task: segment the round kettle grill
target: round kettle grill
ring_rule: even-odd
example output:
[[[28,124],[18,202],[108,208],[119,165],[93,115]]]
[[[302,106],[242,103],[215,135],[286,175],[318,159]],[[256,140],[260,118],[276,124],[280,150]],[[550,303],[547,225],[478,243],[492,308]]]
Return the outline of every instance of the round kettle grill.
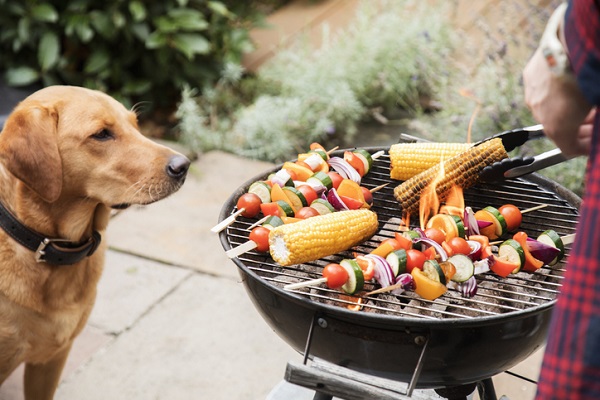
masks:
[[[427,301],[408,291],[401,295],[383,294],[368,296],[364,294],[378,287],[365,283],[365,292],[350,297],[322,285],[291,291],[282,289],[285,284],[321,277],[322,268],[328,263],[370,252],[384,239],[393,237],[400,221],[401,209],[393,194],[393,188],[400,183],[389,178],[389,157],[387,153],[375,161],[372,169],[363,179],[361,185],[372,188],[388,183],[386,187],[374,193],[374,210],[379,216],[379,230],[371,239],[350,250],[314,262],[286,267],[278,266],[268,254],[251,251],[233,259],[249,296],[264,319],[280,337],[306,358],[317,358],[356,371],[384,378],[410,383],[410,388],[440,388],[457,387],[483,381],[518,364],[542,346],[546,337],[551,313],[564,272],[567,257],[553,267],[545,266],[536,273],[521,272],[508,278],[500,278],[490,272],[477,275],[478,291],[473,298],[464,298],[454,289],[434,301]],[[496,183],[481,184],[464,191],[465,204],[476,210],[489,205],[496,207],[510,203],[524,210],[545,203],[545,208],[524,214],[521,229],[533,237],[547,229],[552,229],[562,236],[574,233],[581,199],[563,187],[536,174],[531,174],[525,177]],[[223,248],[228,250],[247,241],[250,227],[256,220],[240,217],[219,235]],[[238,197],[247,191],[252,182],[265,179],[282,167],[278,166],[244,183],[223,206],[219,221],[233,214]],[[382,148],[366,148],[371,154]],[[331,156],[344,154],[342,149]]]

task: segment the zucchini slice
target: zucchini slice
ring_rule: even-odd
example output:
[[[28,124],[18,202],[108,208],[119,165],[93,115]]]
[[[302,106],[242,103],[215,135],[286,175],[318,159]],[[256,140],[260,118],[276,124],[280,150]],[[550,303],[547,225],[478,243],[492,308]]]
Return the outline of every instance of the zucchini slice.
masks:
[[[326,189],[329,190],[333,187],[333,183],[331,179],[327,173],[320,171],[314,174],[305,181],[309,184],[314,181],[315,185],[320,185],[325,186]]]
[[[341,288],[345,293],[350,294],[354,294],[362,289],[364,285],[364,278],[363,273],[359,265],[356,260],[352,259],[345,259],[340,262],[340,265],[347,271],[348,275],[348,280]]]
[[[513,239],[508,239],[499,246],[498,251],[498,258],[503,259],[511,263],[519,264],[519,267],[516,268],[510,273],[515,274],[525,265],[525,253],[520,243]]]
[[[405,272],[406,272],[407,254],[405,249],[401,249],[390,252],[387,256],[386,259],[390,265],[395,276],[397,276]]]
[[[552,230],[546,230],[538,236],[537,240],[543,243],[557,248],[561,252],[547,265],[551,266],[556,264],[564,257],[565,251],[564,245],[561,238],[556,231]]]
[[[426,260],[423,266],[423,273],[430,279],[440,283],[446,286],[446,278],[444,272],[438,262],[434,260]]]
[[[321,215],[330,213],[335,212],[335,208],[327,200],[319,198],[317,198],[312,202],[310,206],[317,210],[319,213]]]
[[[266,182],[262,181],[256,181],[249,186],[248,192],[258,195],[262,203],[267,203],[271,202],[270,187]]]
[[[454,275],[451,280],[459,283],[464,282],[471,278],[474,274],[474,265],[472,260],[468,256],[461,254],[456,254],[450,257],[446,260],[452,263],[456,269],[456,273]]]

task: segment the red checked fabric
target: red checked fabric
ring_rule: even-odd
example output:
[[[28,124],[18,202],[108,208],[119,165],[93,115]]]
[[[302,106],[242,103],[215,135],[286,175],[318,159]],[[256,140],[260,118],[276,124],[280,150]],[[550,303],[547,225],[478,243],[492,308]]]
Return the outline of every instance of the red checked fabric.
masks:
[[[537,392],[536,400],[560,399],[565,400],[600,399],[600,118],[598,113],[595,120],[592,150],[587,167],[586,186],[576,240],[569,255],[567,272],[553,314]],[[584,95],[592,104],[600,105],[600,9],[597,2],[592,0],[571,0],[565,19],[565,33],[570,61]]]

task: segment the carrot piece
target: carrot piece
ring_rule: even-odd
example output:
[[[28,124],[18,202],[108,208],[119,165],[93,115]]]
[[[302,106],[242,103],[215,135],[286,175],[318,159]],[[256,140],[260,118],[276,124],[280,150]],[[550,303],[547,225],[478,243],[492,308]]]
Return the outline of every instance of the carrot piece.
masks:
[[[313,175],[313,171],[309,168],[293,162],[288,161],[283,164],[282,169],[295,173],[297,180],[305,181]]]
[[[347,152],[344,152],[344,158],[359,174],[362,178],[365,174],[365,167],[361,159],[360,159],[353,153],[349,151],[345,151]]]
[[[343,179],[336,190],[339,196],[344,196],[352,198],[359,201],[364,204],[365,202],[364,194],[359,184],[349,179]]]
[[[488,246],[490,242],[488,237],[484,235],[469,235],[468,238],[468,240],[472,240],[480,243],[482,247],[482,249]]]
[[[399,232],[395,232],[395,238],[397,242],[398,242],[401,249],[407,250],[412,248],[413,244],[412,240],[406,237],[401,233]]]
[[[390,242],[386,240],[386,241],[382,242],[377,248],[370,252],[373,254],[380,256],[384,258],[390,253],[395,250],[396,250],[395,246]]]
[[[521,231],[514,234],[513,239],[519,243],[523,249],[525,256],[525,264],[521,269],[528,272],[535,272],[545,264],[543,262],[537,259],[531,254],[526,243],[528,235],[524,232]]]
[[[496,274],[500,276],[505,278],[509,275],[515,270],[519,268],[520,263],[512,263],[501,259],[494,255],[494,261],[489,268]]]
[[[293,206],[291,202],[288,197],[283,190],[278,184],[273,184],[272,188],[271,189],[271,200],[276,203],[277,201],[282,200],[288,204],[293,208]]]
[[[263,203],[260,205],[261,211],[265,216],[280,216],[279,208],[277,204],[277,202],[271,202],[269,203]]]
[[[428,300],[433,300],[439,297],[444,294],[447,290],[446,286],[429,278],[418,268],[414,268],[411,272],[415,285],[415,292],[420,296]]]

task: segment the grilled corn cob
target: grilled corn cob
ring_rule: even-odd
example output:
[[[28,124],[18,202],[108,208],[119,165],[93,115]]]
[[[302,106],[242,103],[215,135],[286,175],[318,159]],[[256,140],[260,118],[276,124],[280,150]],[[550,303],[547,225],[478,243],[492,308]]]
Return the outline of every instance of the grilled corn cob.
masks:
[[[392,145],[389,150],[390,162],[390,178],[404,181],[468,149],[473,145],[466,143],[450,143],[423,142],[419,143],[400,143]]]
[[[394,189],[394,195],[402,207],[404,216],[416,215],[419,210],[419,203],[422,190],[436,178],[441,177],[437,183],[436,190],[438,196],[443,202],[454,185],[465,189],[475,184],[479,177],[480,172],[487,166],[508,157],[507,153],[502,144],[501,139],[495,138],[470,148],[464,152],[445,161],[405,181]],[[439,169],[443,168],[444,175],[442,177]]]
[[[377,215],[372,211],[365,209],[340,211],[309,218],[295,223],[282,225],[275,228],[270,232],[269,239],[271,257],[282,266],[287,266],[311,261],[346,250],[367,239],[375,233],[378,227]]]

